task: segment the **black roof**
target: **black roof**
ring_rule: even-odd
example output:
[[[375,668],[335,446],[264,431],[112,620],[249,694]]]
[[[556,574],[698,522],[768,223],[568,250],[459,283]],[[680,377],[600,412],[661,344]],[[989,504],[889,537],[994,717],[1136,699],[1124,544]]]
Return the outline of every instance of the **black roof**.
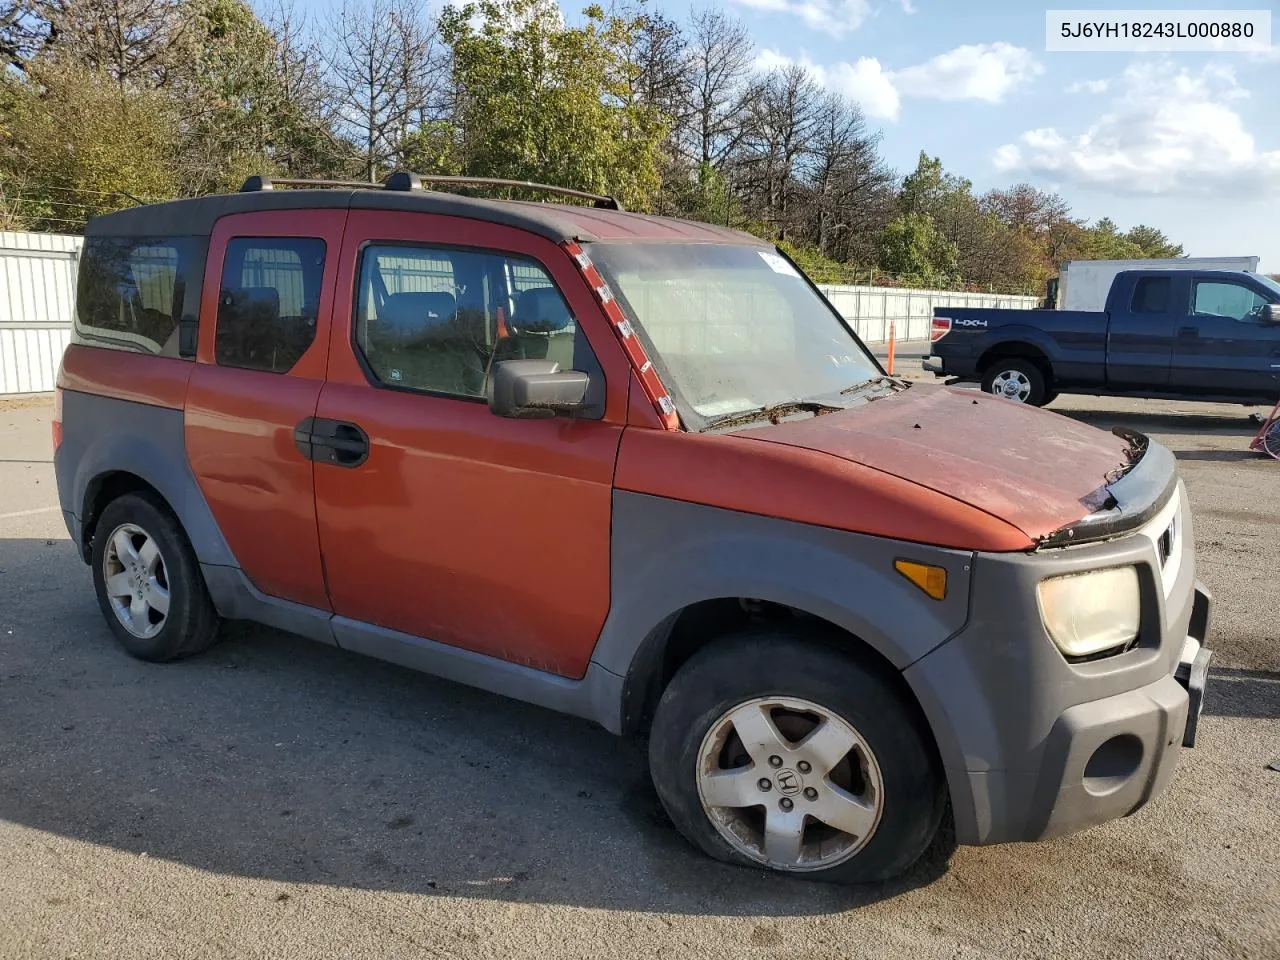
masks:
[[[208,236],[218,218],[231,214],[269,210],[352,209],[419,212],[468,218],[509,226],[535,233],[558,243],[574,240],[636,239],[769,245],[750,234],[713,225],[633,213],[564,204],[480,199],[431,190],[387,190],[375,189],[317,189],[261,191],[214,195],[140,206],[90,219],[85,229],[85,236],[157,237],[162,236]]]

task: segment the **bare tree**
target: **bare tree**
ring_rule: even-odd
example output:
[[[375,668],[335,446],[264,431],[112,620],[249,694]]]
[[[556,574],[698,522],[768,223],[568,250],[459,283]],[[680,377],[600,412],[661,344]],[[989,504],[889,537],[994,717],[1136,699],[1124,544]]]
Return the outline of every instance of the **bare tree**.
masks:
[[[819,107],[805,179],[809,197],[806,213],[806,238],[816,244],[820,253],[834,260],[868,262],[874,259],[876,238],[892,214],[894,175],[879,155],[880,133],[869,131],[859,108],[839,95],[830,94],[824,97]]]
[[[753,67],[754,45],[746,28],[741,22],[712,7],[691,16],[688,47],[689,65],[688,95],[689,129],[686,134],[694,161],[718,167],[736,150],[745,134],[748,109],[754,90],[750,83]]]
[[[27,61],[48,37],[48,24],[33,13],[31,0],[0,0],[0,57],[6,66],[25,72]]]
[[[777,226],[779,238],[786,239],[792,226],[793,200],[804,172],[802,164],[810,155],[823,121],[824,95],[815,78],[803,67],[793,65],[772,71],[763,79],[751,101],[750,116],[741,154],[735,162],[746,174],[746,189]]]
[[[373,0],[367,5],[344,4],[328,25],[332,43],[326,58],[333,84],[338,116],[362,152],[365,177],[375,182],[380,171],[397,161],[408,134],[420,123],[438,89],[437,61],[441,48],[434,24],[424,24],[412,0]]]
[[[27,0],[16,5],[24,11],[14,22],[23,28],[29,38],[37,37],[41,46],[61,53],[92,69],[108,73],[121,87],[132,86],[148,88],[164,86],[171,65],[172,53],[179,45],[189,19],[183,15],[186,0]]]

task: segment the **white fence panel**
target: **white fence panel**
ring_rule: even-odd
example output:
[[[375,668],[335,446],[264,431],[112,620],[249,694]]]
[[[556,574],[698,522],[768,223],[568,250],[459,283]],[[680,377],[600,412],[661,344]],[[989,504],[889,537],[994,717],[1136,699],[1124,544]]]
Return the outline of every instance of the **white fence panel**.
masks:
[[[861,338],[868,342],[883,342],[889,339],[891,322],[898,340],[923,340],[929,337],[932,316],[936,307],[966,307],[1028,309],[1036,307],[1039,301],[1036,296],[1029,296],[848,285],[823,285],[820,289],[840,314],[849,321]]]
[[[44,392],[53,391],[62,354],[70,340],[71,330],[69,324],[58,327],[52,326],[35,329],[0,325],[0,395]]]
[[[0,232],[0,395],[52,391],[62,353],[70,339],[81,237],[51,234]]]

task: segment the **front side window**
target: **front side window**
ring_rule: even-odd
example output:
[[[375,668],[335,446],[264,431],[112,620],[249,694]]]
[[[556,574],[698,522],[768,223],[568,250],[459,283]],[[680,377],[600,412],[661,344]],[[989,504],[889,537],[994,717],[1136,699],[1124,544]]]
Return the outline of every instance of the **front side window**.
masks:
[[[486,381],[494,363],[514,359],[549,359],[566,371],[583,362],[582,351],[589,351],[565,300],[541,265],[517,256],[495,252],[374,243],[363,250],[356,308],[355,340],[371,374],[382,385],[476,399],[485,397]]]
[[[179,356],[179,327],[187,285],[200,268],[200,242],[191,237],[147,238],[87,237],[80,260],[75,322],[76,341],[167,356]]]
[[[314,342],[326,252],[325,241],[315,238],[234,238],[227,243],[219,295],[214,357],[219,365],[278,373],[288,372]]]
[[[702,429],[740,413],[801,401],[841,402],[842,395],[880,375],[872,359],[835,312],[788,261],[774,251],[752,246],[705,243],[597,243],[590,244],[589,255],[608,281],[676,397],[682,416],[693,429]]]
[[[1269,301],[1248,287],[1238,283],[1214,281],[1195,282],[1194,301],[1194,313],[1198,316],[1214,316],[1246,322],[1257,322],[1263,307]]]

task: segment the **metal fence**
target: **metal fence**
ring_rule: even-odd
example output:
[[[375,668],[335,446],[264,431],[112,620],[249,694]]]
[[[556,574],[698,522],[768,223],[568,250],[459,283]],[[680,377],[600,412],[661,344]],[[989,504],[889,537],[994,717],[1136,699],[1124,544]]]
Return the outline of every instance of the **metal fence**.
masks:
[[[1040,302],[1035,296],[862,286],[825,285],[820,288],[831,303],[854,327],[859,336],[866,342],[883,342],[889,339],[892,322],[897,340],[924,340],[929,338],[932,315],[935,307],[954,307],[1032,309]]]
[[[47,234],[0,232],[0,395],[52,391],[61,356],[70,338],[73,304],[81,242],[80,237]]]
[[[50,391],[54,386],[61,355],[69,341],[81,238],[62,235],[0,232],[0,395]],[[1036,297],[866,286],[828,285],[820,289],[866,342],[882,342],[888,339],[892,322],[899,340],[927,340],[934,307],[952,306],[1010,308],[1034,308]]]

